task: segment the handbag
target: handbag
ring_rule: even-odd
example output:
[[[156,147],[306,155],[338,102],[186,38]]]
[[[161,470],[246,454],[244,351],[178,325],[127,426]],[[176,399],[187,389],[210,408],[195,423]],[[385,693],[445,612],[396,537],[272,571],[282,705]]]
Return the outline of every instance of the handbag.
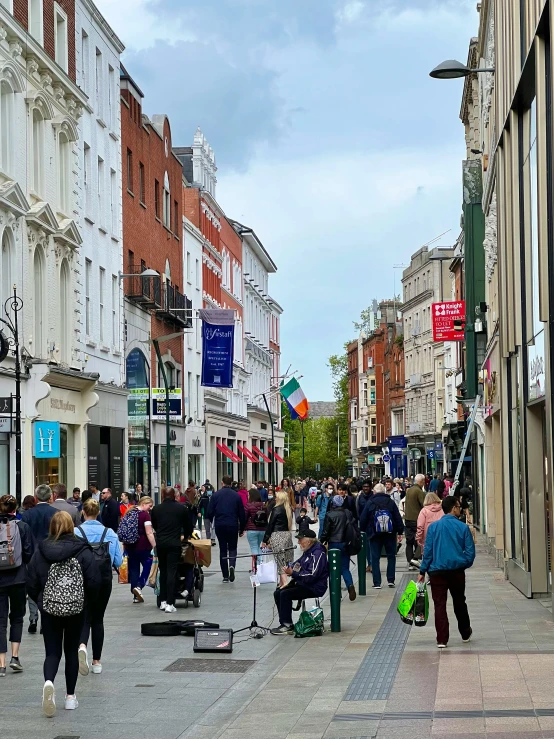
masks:
[[[148,586],[154,588],[156,587],[156,582],[159,566],[157,556],[155,556],[151,567],[148,579]]]
[[[315,608],[309,611],[302,611],[297,622],[294,626],[295,638],[302,638],[322,635],[324,631],[324,616],[321,608]]]
[[[413,624],[413,609],[418,591],[418,587],[414,581],[410,581],[407,586],[397,606],[397,610],[403,622],[409,624]]]
[[[265,557],[263,562],[257,565],[256,575],[260,584],[277,583],[277,564],[273,558],[265,561]]]
[[[119,584],[128,584],[128,557],[124,556],[118,572],[118,580]]]

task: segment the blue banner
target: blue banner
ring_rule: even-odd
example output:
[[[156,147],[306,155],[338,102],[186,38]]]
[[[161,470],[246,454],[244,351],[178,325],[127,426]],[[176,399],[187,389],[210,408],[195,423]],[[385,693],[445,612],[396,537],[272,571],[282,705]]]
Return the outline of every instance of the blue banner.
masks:
[[[202,322],[202,366],[201,385],[207,387],[233,388],[234,332],[234,310],[213,310],[207,309],[199,311]]]

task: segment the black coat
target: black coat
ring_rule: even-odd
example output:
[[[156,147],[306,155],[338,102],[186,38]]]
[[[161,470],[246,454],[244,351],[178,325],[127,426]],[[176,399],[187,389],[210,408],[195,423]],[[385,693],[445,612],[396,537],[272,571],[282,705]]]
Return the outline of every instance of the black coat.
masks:
[[[344,498],[344,502],[342,508],[349,511],[353,515],[354,520],[358,521],[357,500],[352,494],[348,493]]]
[[[344,509],[344,507],[332,509],[327,512],[324,521],[322,533],[320,539],[321,543],[344,543],[346,540],[346,528],[349,521],[352,521],[353,517],[350,511]]]
[[[224,487],[211,495],[206,518],[213,522],[217,531],[217,527],[224,528],[239,528],[240,535],[243,533],[246,523],[246,517],[243,503],[241,498],[236,491],[228,487]]]
[[[56,562],[61,562],[70,558],[75,558],[81,565],[83,576],[86,601],[91,602],[98,596],[101,584],[101,574],[95,558],[89,545],[83,540],[72,534],[62,536],[57,541],[49,538],[39,543],[27,567],[26,582],[28,595],[41,609],[43,592],[48,576],[50,565]]]
[[[282,532],[289,531],[289,523],[285,505],[275,505],[271,510],[268,523],[264,537],[262,542],[267,543],[274,532]]]
[[[20,585],[25,583],[26,568],[25,566],[30,560],[35,549],[35,541],[30,527],[24,521],[16,521],[15,516],[3,515],[0,518],[1,524],[9,519],[10,525],[10,530],[12,526],[18,526],[21,541],[22,551],[22,558],[23,564],[19,567],[0,571],[0,589],[6,587],[13,585]]]
[[[304,534],[310,530],[310,524],[314,524],[318,522],[306,515],[304,516],[299,516],[297,519],[298,530],[298,534]]]
[[[120,509],[119,504],[115,498],[111,497],[104,501],[102,508],[100,519],[104,526],[111,529],[117,534],[120,514]]]
[[[152,525],[155,532],[157,546],[163,548],[171,548],[175,549],[181,547],[181,535],[186,543],[190,537],[193,530],[193,526],[191,514],[191,507],[187,504],[182,504],[169,498],[154,507],[151,512]]]

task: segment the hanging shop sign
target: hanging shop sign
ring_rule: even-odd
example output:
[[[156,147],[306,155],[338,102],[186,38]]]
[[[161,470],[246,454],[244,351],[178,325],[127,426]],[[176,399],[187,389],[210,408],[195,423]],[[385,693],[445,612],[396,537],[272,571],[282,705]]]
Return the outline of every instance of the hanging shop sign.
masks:
[[[199,313],[202,320],[202,367],[201,384],[205,387],[212,387],[233,388],[234,328],[234,310],[201,309]]]
[[[155,420],[166,420],[166,393],[165,388],[152,388],[152,418]],[[169,412],[170,418],[174,420],[182,420],[182,399],[181,388],[173,388],[169,394],[169,401],[170,405]]]
[[[149,410],[149,400],[150,392],[149,388],[141,388],[139,389],[130,389],[128,397],[128,416],[132,423],[136,423],[138,421],[143,421],[148,418]]]
[[[433,339],[436,342],[449,341],[460,341],[464,339],[465,317],[466,312],[465,301],[447,301],[447,302],[432,303],[432,313]]]
[[[60,458],[60,423],[48,421],[36,421],[33,425],[34,458]]]

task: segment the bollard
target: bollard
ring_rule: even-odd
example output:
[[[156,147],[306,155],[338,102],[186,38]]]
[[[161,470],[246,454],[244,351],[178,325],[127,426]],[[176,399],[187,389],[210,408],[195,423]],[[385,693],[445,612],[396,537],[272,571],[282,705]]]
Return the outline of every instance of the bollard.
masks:
[[[331,614],[331,632],[341,632],[340,616],[341,598],[341,560],[342,554],[340,550],[336,549],[330,549],[328,553],[329,567],[330,596]]]
[[[366,532],[361,532],[362,546],[360,551],[357,556],[358,576],[358,595],[362,596],[366,596],[366,572],[367,552],[368,542]]]

